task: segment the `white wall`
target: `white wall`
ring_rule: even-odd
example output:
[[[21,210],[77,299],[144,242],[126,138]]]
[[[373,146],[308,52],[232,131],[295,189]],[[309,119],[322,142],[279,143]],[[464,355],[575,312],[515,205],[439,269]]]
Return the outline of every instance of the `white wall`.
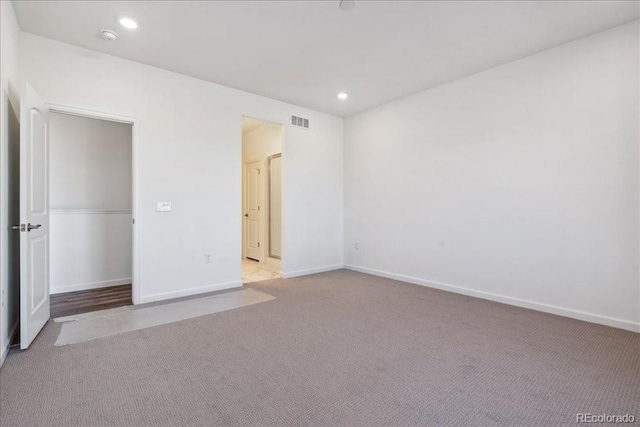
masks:
[[[139,236],[139,303],[241,285],[241,179],[241,115],[288,124],[290,113],[310,118],[313,128],[309,131],[285,126],[284,197],[283,272],[289,276],[338,267],[343,264],[343,174],[342,119],[141,64],[28,34],[21,35],[20,53],[22,74],[47,102],[137,118],[139,201],[139,212],[136,219]],[[155,201],[172,201],[173,213],[159,213],[155,211]],[[204,253],[212,254],[212,263],[204,263]]]
[[[50,118],[50,255],[50,291],[54,294],[131,283],[132,271],[132,126],[128,124],[65,114],[51,113]]]
[[[0,293],[4,293],[3,303],[0,303],[0,366],[5,358],[9,339],[16,330],[18,323],[19,292],[18,288],[16,264],[17,258],[8,255],[10,250],[15,244],[16,234],[9,230],[15,215],[15,209],[16,205],[9,190],[14,182],[16,169],[10,170],[9,166],[16,160],[16,146],[19,142],[19,104],[18,57],[19,29],[11,2],[1,1],[0,6],[0,77],[2,94],[0,105],[0,251]]]
[[[638,21],[531,56],[418,94],[348,118],[345,125],[345,258],[352,268],[473,295],[640,331],[639,228],[639,37]]]
[[[50,223],[50,293],[52,294],[130,284],[132,276],[132,228],[130,211],[70,211],[51,211]]]
[[[132,205],[132,126],[129,124],[66,114],[52,113],[50,119],[50,210],[89,209],[131,209]]]
[[[261,183],[260,206],[262,206],[260,222],[260,242],[263,242],[260,248],[262,253],[261,258],[262,262],[268,262],[270,234],[269,217],[270,202],[268,198],[269,192],[269,170],[268,157],[282,152],[282,131],[281,126],[267,124],[244,133],[242,139],[242,150],[243,163],[261,161]],[[276,244],[280,243],[279,238],[276,238]],[[243,206],[243,211],[246,212],[246,207]],[[246,231],[243,228],[243,238]],[[243,204],[245,199],[243,196]]]

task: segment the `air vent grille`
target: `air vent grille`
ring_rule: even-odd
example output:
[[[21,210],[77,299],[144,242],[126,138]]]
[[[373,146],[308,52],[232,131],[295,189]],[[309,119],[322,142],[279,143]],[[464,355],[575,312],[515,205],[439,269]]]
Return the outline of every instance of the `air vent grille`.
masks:
[[[291,125],[294,126],[306,129],[309,129],[309,119],[296,116],[292,115],[291,118]]]

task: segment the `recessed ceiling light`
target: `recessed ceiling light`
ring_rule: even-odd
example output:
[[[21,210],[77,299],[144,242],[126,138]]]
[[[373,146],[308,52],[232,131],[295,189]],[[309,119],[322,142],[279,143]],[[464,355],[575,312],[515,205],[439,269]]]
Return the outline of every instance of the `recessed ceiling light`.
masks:
[[[355,0],[341,0],[339,4],[339,7],[343,10],[352,10],[355,6]]]
[[[342,100],[344,100],[348,98],[348,94],[345,92],[341,92],[337,94],[337,97]]]
[[[128,29],[135,29],[138,27],[138,23],[134,20],[132,18],[126,17],[119,17],[118,21],[122,26]]]
[[[111,30],[106,29],[101,31],[101,35],[104,39],[108,41],[112,41],[114,40],[119,36],[115,32]]]

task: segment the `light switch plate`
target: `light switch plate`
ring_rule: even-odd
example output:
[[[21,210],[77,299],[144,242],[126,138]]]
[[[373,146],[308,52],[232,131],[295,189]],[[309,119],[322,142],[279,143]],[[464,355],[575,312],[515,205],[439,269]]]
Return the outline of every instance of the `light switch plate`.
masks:
[[[171,202],[163,201],[159,201],[156,205],[156,211],[159,212],[170,212],[172,211],[172,207]]]

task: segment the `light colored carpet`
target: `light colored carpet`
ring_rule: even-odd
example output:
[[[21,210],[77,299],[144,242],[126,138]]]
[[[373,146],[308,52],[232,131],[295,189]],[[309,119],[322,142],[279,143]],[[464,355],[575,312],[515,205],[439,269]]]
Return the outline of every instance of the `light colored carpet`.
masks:
[[[640,415],[640,335],[629,332],[343,270],[299,278],[259,282],[250,286],[278,298],[273,301],[66,347],[53,347],[60,324],[49,322],[29,351],[12,351],[0,372],[0,426],[209,426],[226,425],[243,426],[508,425],[575,425],[576,412]]]

